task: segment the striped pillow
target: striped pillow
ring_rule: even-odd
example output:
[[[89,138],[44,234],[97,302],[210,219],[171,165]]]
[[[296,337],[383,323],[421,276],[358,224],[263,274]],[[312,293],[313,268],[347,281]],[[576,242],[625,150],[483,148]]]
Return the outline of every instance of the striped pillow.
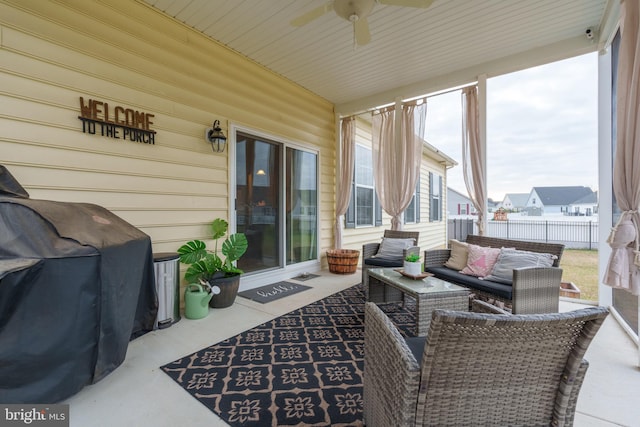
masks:
[[[415,239],[411,238],[383,238],[378,251],[375,257],[390,260],[403,260],[403,251],[415,245]]]

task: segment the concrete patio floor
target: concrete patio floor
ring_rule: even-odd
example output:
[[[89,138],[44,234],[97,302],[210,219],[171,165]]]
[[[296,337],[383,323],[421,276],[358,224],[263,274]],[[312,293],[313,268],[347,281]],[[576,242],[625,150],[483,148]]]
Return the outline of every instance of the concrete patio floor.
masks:
[[[189,426],[226,426],[227,424],[192,397],[160,370],[160,366],[310,303],[356,284],[360,282],[360,269],[353,275],[335,275],[325,271],[317,273],[321,276],[303,283],[313,288],[267,304],[260,304],[238,296],[233,306],[225,309],[211,309],[207,318],[196,320],[183,319],[166,329],[151,332],[131,342],[124,363],[100,382],[86,387],[77,394],[63,402],[70,404],[70,426],[75,427],[153,426],[158,427]],[[613,317],[609,316],[588,350],[586,357],[591,364],[578,399],[575,426],[640,426],[640,371],[637,347]],[[561,300],[561,312],[585,306]]]

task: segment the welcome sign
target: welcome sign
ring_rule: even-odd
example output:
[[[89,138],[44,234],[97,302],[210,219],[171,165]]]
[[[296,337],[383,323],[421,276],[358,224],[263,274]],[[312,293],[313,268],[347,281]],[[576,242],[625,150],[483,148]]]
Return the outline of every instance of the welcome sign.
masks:
[[[77,117],[82,121],[83,133],[96,134],[116,139],[121,139],[148,144],[155,144],[155,131],[151,129],[152,122],[155,115],[123,107],[119,105],[111,106],[106,102],[90,99],[85,101],[83,97],[80,97],[80,116]]]

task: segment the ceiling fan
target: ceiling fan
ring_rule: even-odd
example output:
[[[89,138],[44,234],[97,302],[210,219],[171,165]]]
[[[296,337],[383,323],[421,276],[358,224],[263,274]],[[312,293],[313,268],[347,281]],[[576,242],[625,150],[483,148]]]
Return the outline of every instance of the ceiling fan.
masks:
[[[292,26],[300,27],[326,14],[333,10],[340,17],[348,21],[353,23],[354,33],[354,40],[356,44],[361,46],[370,42],[371,38],[367,18],[373,10],[376,3],[397,6],[419,8],[427,8],[432,4],[433,0],[329,0],[325,4],[306,13],[291,21]]]

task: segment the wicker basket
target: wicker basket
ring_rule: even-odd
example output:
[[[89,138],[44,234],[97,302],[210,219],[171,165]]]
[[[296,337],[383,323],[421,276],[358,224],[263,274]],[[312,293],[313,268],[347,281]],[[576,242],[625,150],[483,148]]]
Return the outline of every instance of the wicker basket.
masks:
[[[330,272],[337,274],[351,274],[355,273],[357,269],[360,252],[359,250],[335,249],[326,251]]]

